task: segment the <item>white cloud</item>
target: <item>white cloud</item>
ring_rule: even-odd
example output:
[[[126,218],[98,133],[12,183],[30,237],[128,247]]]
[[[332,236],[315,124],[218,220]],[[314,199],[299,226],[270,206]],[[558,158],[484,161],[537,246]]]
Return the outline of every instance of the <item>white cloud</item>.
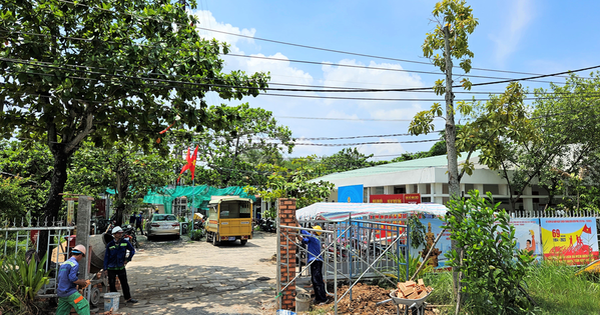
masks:
[[[383,157],[379,158],[376,156],[389,155],[396,155],[396,154],[400,155],[406,151],[400,143],[396,144],[376,144],[378,145],[372,144],[364,145],[357,147],[358,151],[364,154],[368,155],[372,154],[376,157],[372,158],[375,160],[386,160],[390,157]],[[398,140],[394,138],[380,138],[376,141],[385,142],[398,142]]]
[[[506,5],[508,14],[506,15],[508,19],[506,27],[500,27],[501,33],[496,35],[492,35],[491,38],[496,44],[495,55],[496,59],[499,63],[503,63],[511,54],[518,50],[518,46],[522,38],[524,31],[533,18],[534,14],[532,0],[513,0]]]
[[[382,89],[417,87],[425,87],[419,75],[399,71],[380,70],[375,68],[403,70],[402,66],[398,64],[384,63],[377,63],[372,60],[366,68],[342,67],[329,64],[322,65],[323,75],[323,85],[328,86],[351,87]],[[326,100],[325,104],[336,105],[342,102],[354,104],[362,108],[368,109],[372,118],[403,119],[411,118],[417,112],[421,110],[421,104],[404,101],[393,101],[353,100]],[[335,94],[335,96],[359,98],[386,99],[410,99],[419,97],[415,93],[401,92],[373,92],[369,93],[343,93]],[[354,60],[344,59],[339,62],[339,64],[358,66],[366,66]]]
[[[254,28],[250,29],[240,29],[239,27],[235,27],[230,24],[226,23],[217,22],[215,18],[210,11],[196,10],[192,12],[198,19],[200,23],[198,26],[198,32],[202,37],[209,38],[214,38],[222,42],[226,42],[230,44],[233,52],[240,52],[236,44],[242,41],[246,41],[250,43],[254,43],[253,39],[247,37],[254,37],[256,31]],[[233,34],[248,36],[246,37],[239,36],[222,33],[221,32],[232,33]],[[208,31],[200,28],[205,28],[215,30],[220,32]]]

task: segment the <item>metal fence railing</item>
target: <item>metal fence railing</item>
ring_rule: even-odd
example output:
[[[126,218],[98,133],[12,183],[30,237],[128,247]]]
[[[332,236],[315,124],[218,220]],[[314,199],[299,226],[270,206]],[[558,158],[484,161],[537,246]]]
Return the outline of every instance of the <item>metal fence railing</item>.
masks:
[[[304,261],[308,257],[307,250],[297,241],[301,230],[316,231],[310,228],[318,224],[323,230],[320,239],[322,245],[321,254],[323,258],[323,274],[325,282],[332,284],[333,292],[326,292],[334,298],[334,310],[337,315],[337,303],[347,295],[352,299],[352,288],[360,281],[365,279],[382,278],[394,285],[403,277],[409,277],[409,263],[408,250],[410,243],[407,225],[366,220],[350,219],[338,222],[326,221],[300,222],[305,227],[285,226],[279,226],[279,249],[293,246],[297,247],[297,266],[293,273],[286,269],[290,266],[289,261],[282,261],[278,252],[278,274],[295,274],[295,277],[278,278],[278,293],[283,291],[294,282],[306,280],[310,277],[308,270],[311,266]],[[350,284],[346,292],[338,292],[338,279]]]
[[[56,276],[58,273],[59,264],[68,258],[68,240],[64,239],[72,234],[73,226],[65,226],[63,221],[39,222],[36,226],[29,222],[21,221],[19,226],[15,220],[14,222],[4,221],[0,226],[0,234],[3,238],[0,242],[0,248],[3,256],[13,256],[18,259],[20,253],[25,253],[33,251],[37,254],[40,250],[40,245],[37,241],[40,233],[48,233],[48,243],[45,247],[48,262],[44,267],[46,272],[50,271],[50,279],[48,284],[44,285],[38,293],[38,297],[56,297],[56,291],[57,285]]]

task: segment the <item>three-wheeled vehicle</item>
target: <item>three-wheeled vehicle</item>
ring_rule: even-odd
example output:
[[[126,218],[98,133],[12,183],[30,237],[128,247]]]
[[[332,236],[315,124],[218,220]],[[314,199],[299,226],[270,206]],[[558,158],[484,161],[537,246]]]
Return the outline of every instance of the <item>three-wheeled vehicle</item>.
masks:
[[[233,196],[214,196],[208,205],[209,209],[208,214],[208,220],[206,226],[206,238],[207,242],[211,242],[215,245],[222,241],[230,241],[235,242],[238,238],[243,246],[248,240],[252,238],[252,219],[253,211],[252,209],[253,203],[252,199]]]

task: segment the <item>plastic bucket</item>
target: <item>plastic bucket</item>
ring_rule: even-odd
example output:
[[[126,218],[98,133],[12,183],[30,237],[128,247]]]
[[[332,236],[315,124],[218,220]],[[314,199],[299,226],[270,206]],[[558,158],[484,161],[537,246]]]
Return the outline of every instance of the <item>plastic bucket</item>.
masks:
[[[109,293],[105,293],[104,296],[104,311],[109,311],[112,309],[113,312],[117,311],[119,308],[120,293],[116,292],[111,292]]]
[[[296,312],[305,312],[309,311],[310,306],[311,296],[305,291],[303,292],[297,292],[295,299],[296,304],[295,309]]]

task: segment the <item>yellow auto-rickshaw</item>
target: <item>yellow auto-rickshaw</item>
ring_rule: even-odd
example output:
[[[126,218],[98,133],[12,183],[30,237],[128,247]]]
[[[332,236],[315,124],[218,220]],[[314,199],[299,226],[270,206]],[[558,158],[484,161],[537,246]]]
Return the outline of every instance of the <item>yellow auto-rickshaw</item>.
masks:
[[[206,238],[207,242],[211,242],[215,245],[222,241],[230,241],[235,242],[238,238],[243,246],[248,240],[252,238],[252,229],[253,203],[252,199],[246,198],[242,198],[235,196],[219,196],[213,198],[208,205],[209,209],[208,220],[206,227]]]

